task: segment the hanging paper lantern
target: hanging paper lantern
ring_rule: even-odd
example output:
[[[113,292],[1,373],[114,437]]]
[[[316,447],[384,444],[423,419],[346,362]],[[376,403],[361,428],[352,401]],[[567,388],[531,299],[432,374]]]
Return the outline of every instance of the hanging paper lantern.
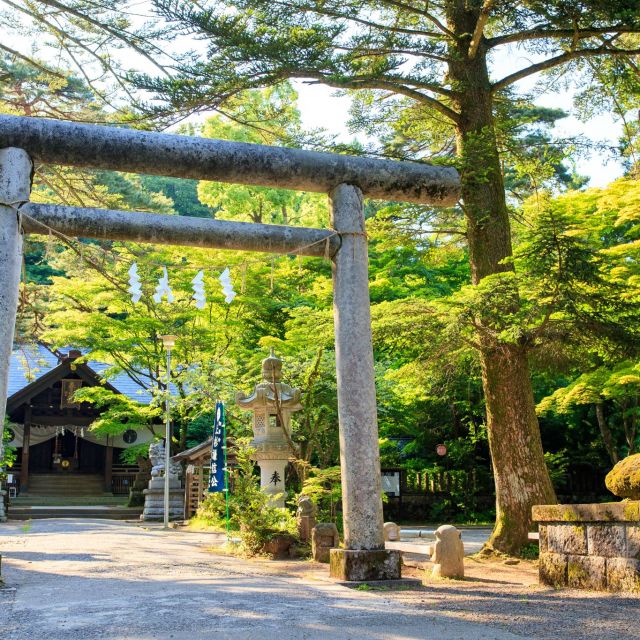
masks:
[[[192,281],[193,289],[194,293],[192,297],[195,300],[196,304],[195,306],[199,309],[203,309],[206,304],[206,296],[204,286],[204,273],[201,269],[197,274]]]
[[[168,274],[166,266],[163,269],[163,276],[159,279],[158,284],[156,288],[156,292],[153,296],[153,300],[158,304],[162,302],[162,298],[166,296],[167,303],[173,303],[175,299],[169,284]]]
[[[128,271],[129,277],[129,287],[127,291],[131,294],[131,299],[134,304],[139,302],[141,298],[142,294],[141,283],[136,262],[134,262]]]
[[[229,268],[227,267],[221,274],[219,277],[219,280],[222,286],[222,290],[225,295],[225,301],[227,304],[231,303],[236,296],[237,295],[233,288],[231,281]]]

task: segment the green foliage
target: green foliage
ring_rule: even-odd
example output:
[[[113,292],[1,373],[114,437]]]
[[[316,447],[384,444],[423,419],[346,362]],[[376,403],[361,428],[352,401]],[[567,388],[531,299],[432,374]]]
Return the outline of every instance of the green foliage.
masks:
[[[317,508],[316,514],[317,520],[321,522],[334,522],[341,528],[341,523],[338,519],[338,508],[342,499],[340,466],[334,466],[323,469],[312,468],[308,476],[302,486],[301,494],[310,498]]]
[[[200,201],[216,211],[216,217],[246,220],[257,223],[300,224],[310,226],[326,225],[328,218],[326,199],[316,194],[307,194],[283,189],[201,181],[198,187],[198,196]],[[230,140],[238,142],[268,144],[285,143],[293,140],[300,126],[300,115],[295,105],[297,96],[291,87],[285,83],[264,91],[248,91],[226,105],[226,116],[215,116],[206,121],[202,130],[203,137]]]
[[[229,500],[230,524],[233,529],[239,531],[243,551],[249,555],[256,555],[264,552],[264,545],[276,536],[284,533],[297,537],[297,529],[294,515],[287,510],[269,506],[270,497],[259,489],[259,481],[254,474],[255,465],[252,459],[255,451],[248,446],[248,440],[236,440],[235,452],[237,463],[230,473],[231,490]],[[209,494],[198,510],[197,516],[199,520],[221,529],[225,527],[226,509],[224,493]]]
[[[6,479],[7,471],[11,469],[16,459],[16,450],[8,444],[11,440],[9,432],[5,425],[2,435],[3,442],[0,451],[1,454],[0,459],[0,480]]]
[[[88,386],[81,388],[74,393],[74,402],[88,403],[101,410],[100,416],[91,423],[90,430],[101,436],[119,435],[130,429],[135,431],[148,430],[155,435],[155,429],[161,420],[162,407],[153,402],[149,405],[134,401],[126,396],[101,387],[92,387]]]
[[[551,479],[555,486],[560,486],[566,480],[567,472],[569,467],[570,461],[566,450],[555,452],[545,452],[545,460]]]

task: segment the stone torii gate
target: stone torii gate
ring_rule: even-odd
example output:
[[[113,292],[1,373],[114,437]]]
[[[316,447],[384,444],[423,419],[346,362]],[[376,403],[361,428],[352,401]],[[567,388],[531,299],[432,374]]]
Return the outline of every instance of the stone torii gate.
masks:
[[[48,227],[69,236],[204,247],[331,257],[333,264],[335,343],[345,549],[332,551],[331,575],[344,580],[367,580],[400,578],[399,552],[384,550],[378,434],[368,283],[368,260],[363,197],[447,206],[455,203],[459,195],[459,176],[453,168],[256,145],[15,116],[0,116],[0,425],[5,414],[9,360],[13,343],[21,266],[23,233],[48,233]],[[284,188],[329,194],[332,230],[187,218],[154,214],[37,204],[29,202],[34,162]]]

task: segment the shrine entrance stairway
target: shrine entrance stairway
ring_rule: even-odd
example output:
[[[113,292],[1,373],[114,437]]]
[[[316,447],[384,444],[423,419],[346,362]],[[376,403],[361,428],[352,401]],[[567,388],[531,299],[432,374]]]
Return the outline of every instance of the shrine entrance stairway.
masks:
[[[28,491],[20,493],[18,497],[10,500],[8,511],[8,519],[23,520],[50,518],[67,518],[134,519],[138,519],[142,508],[126,508],[127,495],[115,495],[104,491],[104,476],[100,474],[58,473],[48,473],[46,474],[30,474]]]

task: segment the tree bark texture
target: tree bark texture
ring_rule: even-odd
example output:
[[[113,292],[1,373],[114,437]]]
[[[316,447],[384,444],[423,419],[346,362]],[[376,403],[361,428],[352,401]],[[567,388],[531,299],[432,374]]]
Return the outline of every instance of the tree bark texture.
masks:
[[[466,218],[472,280],[475,285],[487,276],[509,270],[513,266],[504,260],[512,255],[511,233],[502,173],[494,127],[493,101],[487,64],[485,41],[481,41],[475,56],[469,57],[469,41],[476,25],[482,1],[450,0],[448,16],[449,27],[457,36],[457,44],[452,46],[449,75],[453,89],[456,93],[455,106],[460,115],[456,128],[463,204]],[[483,386],[486,403],[488,433],[496,490],[496,525],[487,546],[508,553],[516,553],[528,542],[532,505],[555,503],[556,497],[544,459],[539,426],[536,414],[526,349],[519,345],[502,343],[482,332],[479,336]],[[486,319],[478,318],[479,324],[483,325]]]
[[[614,466],[620,459],[615,445],[613,441],[613,436],[605,416],[603,402],[595,403],[595,408],[597,420],[603,441],[605,447],[612,463]]]

